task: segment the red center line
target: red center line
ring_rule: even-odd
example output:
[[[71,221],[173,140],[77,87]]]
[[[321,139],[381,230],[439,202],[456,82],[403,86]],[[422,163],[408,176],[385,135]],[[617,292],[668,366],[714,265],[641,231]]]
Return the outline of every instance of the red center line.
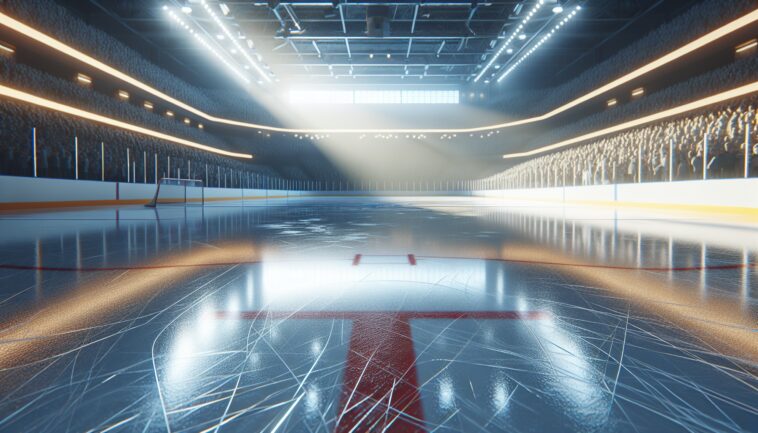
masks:
[[[95,267],[64,267],[42,266],[27,265],[5,264],[0,264],[0,269],[21,270],[50,271],[71,272],[95,272],[118,271],[141,270],[166,269],[175,268],[193,268],[235,266],[249,264],[258,264],[262,262],[258,260],[252,261],[215,262],[211,263],[183,264],[148,265]]]
[[[559,262],[532,260],[526,260],[478,257],[455,257],[433,256],[422,256],[427,259],[483,260],[498,261],[498,262],[531,265],[575,267],[580,268],[591,268],[615,270],[665,272],[673,272],[709,270],[730,270],[750,268],[758,268],[758,262],[700,266],[680,267],[644,267],[582,263]],[[0,269],[64,272],[98,272],[179,268],[194,268],[231,266],[262,263],[256,259],[255,261],[241,261],[186,264],[177,264],[130,266],[84,267],[64,267],[25,265],[5,263],[0,263]],[[410,265],[414,266],[418,262],[414,254],[408,254],[408,260]]]
[[[480,311],[476,310],[468,311],[369,311],[272,311],[268,310],[232,311],[218,310],[215,314],[215,319],[226,320],[286,319],[307,320],[333,319],[346,320],[356,320],[371,316],[380,316],[386,318],[395,318],[399,320],[424,319],[471,319],[494,320],[540,320],[550,318],[549,312],[537,310],[520,311],[514,310],[490,311]]]
[[[758,262],[715,265],[680,267],[646,267],[615,265],[609,265],[586,263],[558,262],[548,261],[517,259],[494,258],[482,257],[484,258],[468,257],[438,256],[423,256],[429,259],[445,259],[468,260],[488,260],[506,263],[525,264],[529,265],[577,267],[580,268],[591,268],[615,270],[644,271],[664,272],[681,271],[716,270],[728,270],[750,268],[758,267]]]
[[[550,317],[549,313],[542,311],[315,311],[263,311],[216,311],[216,319],[251,320],[271,318],[290,319],[348,319],[353,321],[337,414],[335,433],[345,433],[374,431],[392,433],[426,433],[410,319],[451,319],[538,320]]]
[[[343,384],[337,411],[338,417],[335,433],[346,433],[376,431],[384,431],[394,433],[425,433],[424,418],[410,324],[407,319],[379,314],[367,314],[362,318],[353,321],[352,330],[343,378]]]

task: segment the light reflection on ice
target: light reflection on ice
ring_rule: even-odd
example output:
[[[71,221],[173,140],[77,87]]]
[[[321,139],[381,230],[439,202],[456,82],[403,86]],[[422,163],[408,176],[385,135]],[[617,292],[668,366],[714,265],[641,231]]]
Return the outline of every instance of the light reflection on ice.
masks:
[[[543,354],[547,357],[545,366],[551,374],[546,375],[547,385],[554,389],[555,395],[560,397],[561,404],[572,409],[565,412],[581,423],[591,422],[602,424],[605,420],[608,404],[604,402],[610,398],[610,394],[602,379],[603,377],[588,360],[588,356],[576,340],[577,336],[562,328],[560,324],[554,317],[553,311],[549,311],[549,316],[541,320],[525,322],[526,326],[534,332]]]
[[[438,381],[438,400],[439,408],[445,411],[452,410],[455,406],[455,393],[452,376],[445,374]]]
[[[322,344],[320,340],[318,339],[313,339],[315,340],[311,341],[310,350],[311,355],[315,358],[318,357],[322,350]]]
[[[321,395],[319,387],[314,384],[312,384],[306,387],[305,396],[305,406],[306,416],[311,417],[319,417],[321,413]]]

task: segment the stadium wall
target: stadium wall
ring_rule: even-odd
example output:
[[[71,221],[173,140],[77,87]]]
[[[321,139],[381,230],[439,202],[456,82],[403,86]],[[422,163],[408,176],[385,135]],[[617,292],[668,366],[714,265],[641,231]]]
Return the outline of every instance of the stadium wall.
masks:
[[[709,210],[718,212],[745,213],[758,217],[758,178],[730,179],[587,186],[529,189],[476,191],[472,193],[459,191],[427,193],[423,195],[450,195],[454,196],[471,195],[515,201],[536,201],[554,203],[646,207],[692,210]],[[0,210],[14,210],[84,206],[142,204],[152,199],[156,188],[154,184],[125,183],[8,176],[0,176]],[[360,191],[300,191],[222,188],[205,188],[205,200],[210,201],[239,200],[243,197],[247,200],[308,196],[346,196],[366,194]],[[370,192],[371,195],[416,195],[412,192],[402,191],[387,191],[383,192]]]
[[[153,198],[157,185],[151,184],[112,182],[7,176],[0,176],[0,210],[21,210],[28,209],[135,204],[145,204]],[[246,200],[284,197],[296,197],[305,193],[296,191],[224,188],[204,188],[205,198],[209,201],[240,200],[243,194]]]
[[[565,187],[526,189],[476,191],[475,195],[514,201],[534,201],[570,204],[601,205],[645,207],[664,209],[699,210],[733,213],[745,212],[758,217],[758,178],[724,179],[666,182],[632,183],[623,184]]]

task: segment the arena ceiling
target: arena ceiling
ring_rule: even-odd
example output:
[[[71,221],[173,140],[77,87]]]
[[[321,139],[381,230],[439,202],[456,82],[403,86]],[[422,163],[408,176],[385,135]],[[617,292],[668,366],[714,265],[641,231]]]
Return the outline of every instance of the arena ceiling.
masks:
[[[83,15],[88,22],[102,28],[181,77],[203,86],[221,85],[218,61],[191,38],[183,28],[167,16],[165,7],[175,10],[181,19],[204,36],[211,46],[232,62],[237,55],[235,46],[243,48],[271,79],[270,83],[252,70],[241,71],[267,86],[285,83],[341,85],[449,85],[497,92],[496,79],[533,47],[570,11],[580,5],[581,11],[519,67],[518,85],[539,86],[554,85],[599,61],[693,4],[698,0],[546,0],[524,25],[524,20],[537,4],[538,0],[440,1],[275,1],[206,0],[208,6],[229,31],[238,38],[237,45],[225,37],[200,0],[71,0],[62,3]],[[497,52],[512,35],[509,47],[493,60]],[[565,11],[562,15],[552,10],[559,6]]]

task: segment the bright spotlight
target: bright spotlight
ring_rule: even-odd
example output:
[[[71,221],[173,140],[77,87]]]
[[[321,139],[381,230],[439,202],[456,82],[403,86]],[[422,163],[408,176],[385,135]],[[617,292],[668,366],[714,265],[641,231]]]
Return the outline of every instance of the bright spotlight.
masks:
[[[563,8],[561,5],[557,5],[552,8],[552,12],[555,14],[559,14],[562,13],[564,9]]]
[[[526,38],[526,34],[522,33],[518,35],[518,39],[521,40],[525,40]]]
[[[189,5],[185,5],[181,7],[181,11],[185,14],[191,14],[192,10],[192,9]]]

